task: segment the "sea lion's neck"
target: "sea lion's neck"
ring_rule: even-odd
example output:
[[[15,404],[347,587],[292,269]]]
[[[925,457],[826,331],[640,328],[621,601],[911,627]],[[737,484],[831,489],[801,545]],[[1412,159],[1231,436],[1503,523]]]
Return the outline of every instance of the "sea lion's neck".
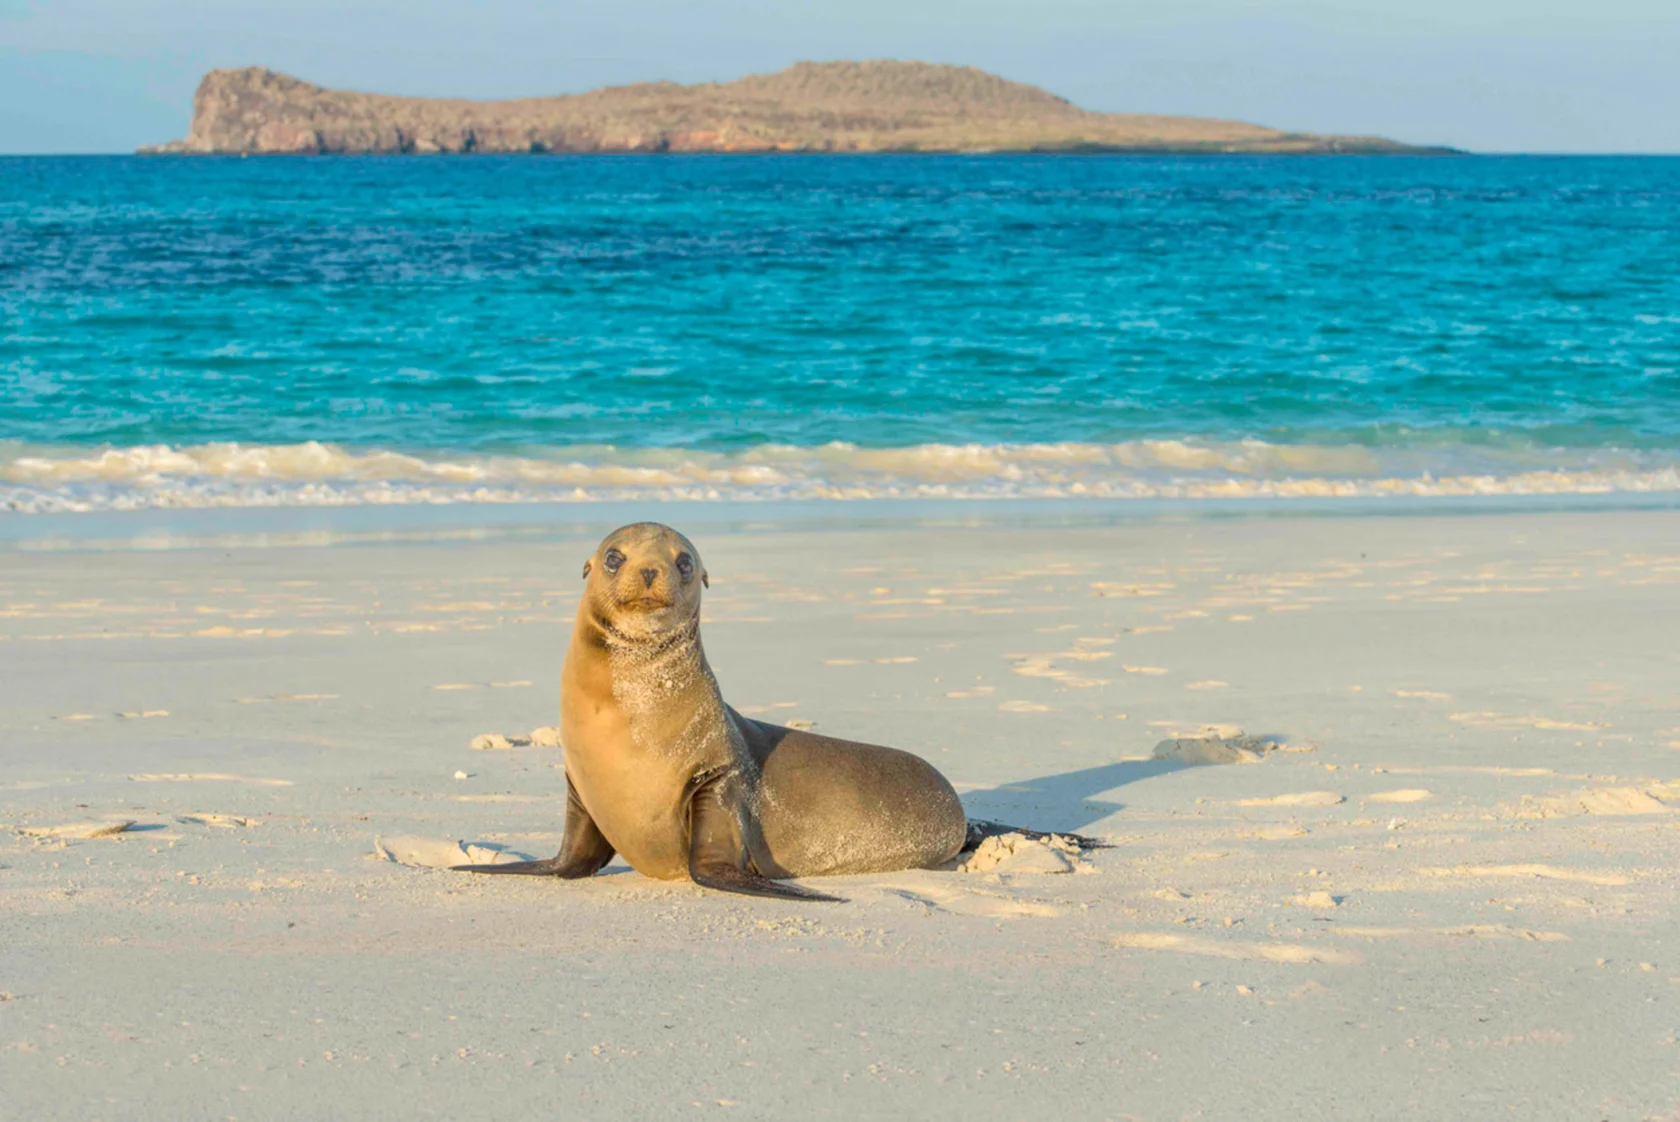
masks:
[[[631,634],[588,603],[580,606],[574,640],[592,663],[598,660],[610,677],[612,694],[637,739],[659,736],[658,730],[685,723],[695,709],[718,709],[722,699],[700,640],[698,612],[683,625],[663,634],[646,637]]]
[[[607,614],[586,603],[580,606],[575,637],[583,639],[587,647],[603,654],[612,660],[615,669],[657,665],[673,666],[685,660],[704,662],[699,636],[698,612],[682,625],[660,634],[644,636],[622,627]]]

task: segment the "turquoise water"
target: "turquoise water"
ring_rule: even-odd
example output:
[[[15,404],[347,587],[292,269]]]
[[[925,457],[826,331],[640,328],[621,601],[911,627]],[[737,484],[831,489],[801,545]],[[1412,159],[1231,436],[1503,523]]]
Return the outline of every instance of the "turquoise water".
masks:
[[[171,505],[872,496],[1204,496],[1680,490],[1680,159],[919,157],[295,159],[0,158],[0,506],[25,511]]]

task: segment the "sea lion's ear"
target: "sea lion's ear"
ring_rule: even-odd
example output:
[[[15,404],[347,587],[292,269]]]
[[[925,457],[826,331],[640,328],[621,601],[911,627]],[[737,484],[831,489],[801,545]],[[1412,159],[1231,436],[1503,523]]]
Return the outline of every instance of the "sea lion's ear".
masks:
[[[702,586],[709,589],[709,578],[706,571],[702,570],[701,575]]]
[[[592,560],[588,560],[584,564],[582,571],[583,578],[587,579],[587,578],[592,570]]]

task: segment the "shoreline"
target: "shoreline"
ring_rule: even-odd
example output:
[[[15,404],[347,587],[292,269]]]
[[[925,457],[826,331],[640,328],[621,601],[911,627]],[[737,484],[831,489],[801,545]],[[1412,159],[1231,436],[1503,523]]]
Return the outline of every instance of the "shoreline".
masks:
[[[1155,523],[1293,519],[1362,519],[1658,512],[1680,510],[1680,492],[1619,492],[1611,494],[1350,497],[1266,499],[1108,499],[924,498],[679,501],[600,500],[587,502],[410,504],[109,510],[69,513],[0,512],[0,550],[230,548],[490,539],[539,541],[601,534],[615,525],[648,520],[740,532],[744,530],[866,529],[990,525],[1002,528],[1080,528],[1146,525]]]

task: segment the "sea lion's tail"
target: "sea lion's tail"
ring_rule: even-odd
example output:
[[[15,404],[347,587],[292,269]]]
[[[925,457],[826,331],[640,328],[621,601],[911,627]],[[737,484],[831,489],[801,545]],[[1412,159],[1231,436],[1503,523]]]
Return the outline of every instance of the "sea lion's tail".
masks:
[[[1070,832],[1044,832],[987,820],[968,819],[967,824],[967,836],[961,853],[974,852],[987,838],[1012,834],[1021,834],[1034,841],[1047,842],[1059,837],[1073,843],[1083,850],[1112,848],[1112,843],[1101,839]]]

